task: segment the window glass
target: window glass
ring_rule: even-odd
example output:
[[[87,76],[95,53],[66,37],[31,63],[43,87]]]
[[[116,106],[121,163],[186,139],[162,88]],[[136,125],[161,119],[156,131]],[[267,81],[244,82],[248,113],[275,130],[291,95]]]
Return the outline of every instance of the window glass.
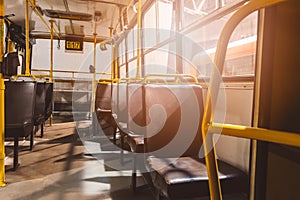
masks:
[[[128,59],[132,59],[134,55],[133,53],[134,49],[134,32],[135,31],[131,30],[128,32],[127,39],[127,49]]]
[[[234,1],[242,1],[240,0],[224,0],[220,1],[216,0],[184,0],[184,11],[183,16],[184,14],[183,26],[187,26],[198,20],[203,17],[204,17],[222,7]]]
[[[176,59],[175,53],[169,48],[173,48],[170,46],[173,45],[174,47],[174,43],[171,43],[160,48],[145,55],[145,74],[151,74],[155,73],[162,74],[168,73],[166,74],[174,74],[176,71],[175,59]]]
[[[144,17],[144,22],[143,26],[145,30],[143,34],[144,34],[144,38],[145,38],[144,42],[144,46],[147,47],[152,47],[157,43],[156,30],[157,25],[156,22],[156,7],[155,3],[154,3],[145,14]]]
[[[137,60],[136,59],[130,62],[129,63],[128,77],[131,78],[135,78],[136,77],[137,67]]]
[[[159,37],[159,41],[161,42],[169,38],[170,36],[170,32],[169,30],[174,30],[173,17],[173,3],[171,2],[166,2],[158,1],[158,25],[159,29],[162,29],[167,30],[169,31],[158,31],[158,32],[157,36]]]
[[[241,75],[245,76],[254,74],[255,60],[256,49],[257,29],[257,12],[250,15],[243,20],[237,27],[234,31],[229,42],[227,49],[226,58],[224,66],[223,76],[232,76]],[[211,58],[213,61],[215,54],[218,40],[221,32],[224,26],[228,19],[232,14],[230,14],[194,31],[188,35],[191,38],[202,47]]]

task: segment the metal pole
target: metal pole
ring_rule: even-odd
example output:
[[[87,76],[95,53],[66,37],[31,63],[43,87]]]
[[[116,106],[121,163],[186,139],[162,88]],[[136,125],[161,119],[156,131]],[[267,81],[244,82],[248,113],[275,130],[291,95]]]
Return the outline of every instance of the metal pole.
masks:
[[[49,71],[50,80],[49,80],[52,84],[53,82],[53,45],[54,47],[53,43],[53,39],[54,27],[55,20],[49,20],[50,24],[51,24],[50,29],[50,73]],[[50,126],[54,125],[53,124],[53,114],[51,114],[50,117]]]
[[[262,58],[263,35],[264,29],[264,23],[265,9],[261,9],[259,12],[258,26],[258,30],[257,47],[256,57],[257,63],[256,61],[255,78],[255,90],[254,96],[253,123],[253,127],[257,128],[258,127],[259,117],[259,107],[261,78]],[[250,166],[251,168],[249,169],[250,173],[250,191],[249,198],[250,200],[254,200],[255,196],[255,178],[256,170],[257,148],[257,140],[252,140],[251,143],[252,143],[250,151],[251,151],[251,157]]]
[[[92,95],[92,112],[95,112],[95,101],[97,81],[96,80],[96,63],[97,65],[96,60],[97,62],[96,57],[96,50],[97,38],[97,34],[95,31],[93,35],[94,35],[94,63],[93,61],[94,68],[93,79],[92,92],[93,90]]]
[[[207,169],[209,180],[209,186],[211,198],[213,200],[218,200],[222,198],[221,192],[220,181],[218,177],[218,170],[216,160],[214,159],[215,151],[214,147],[211,152],[207,152],[206,143],[206,138],[209,128],[213,121],[214,117],[215,110],[213,110],[216,104],[217,100],[220,83],[217,70],[215,68],[212,73],[208,90],[207,95],[202,124],[202,133],[204,149],[205,153],[207,153],[206,159]],[[248,15],[254,11],[283,1],[285,0],[269,0],[263,1],[257,0],[253,0],[246,4],[242,7],[228,20],[224,27],[219,39],[215,56],[215,64],[218,68],[219,73],[222,74],[223,70],[226,52],[229,40],[232,33],[235,28],[240,22],[243,19]],[[212,100],[211,97],[215,97]]]
[[[50,24],[51,22],[50,37],[50,42],[51,40],[50,47],[50,75],[49,73],[50,77],[50,82],[53,82],[53,40],[54,26],[55,20],[49,20]]]
[[[5,86],[3,77],[1,73],[0,74],[0,185],[1,187],[6,185],[5,182],[5,161],[4,163],[5,155],[5,148],[4,144],[5,130],[5,101],[4,94]],[[4,19],[0,17],[0,62],[4,61],[2,60],[4,52]],[[4,16],[4,0],[0,0],[0,16]]]
[[[137,49],[138,47],[137,52],[137,69],[136,78],[138,81],[141,77],[141,23],[142,19],[141,14],[141,0],[138,0],[138,7],[137,20],[138,24],[137,25]]]
[[[25,21],[26,37],[26,66],[25,75],[29,76],[30,74],[30,49],[29,36],[30,38],[29,32],[30,27],[29,24],[30,26],[29,17],[29,0],[26,0],[25,9]]]
[[[5,100],[4,95],[5,87],[4,80],[2,74],[0,74],[0,110],[1,108],[0,115],[0,185],[1,187],[6,185],[5,182],[5,148],[4,144],[5,130]],[[2,35],[3,34],[0,34],[0,38]],[[4,1],[2,0],[0,1],[2,1],[1,3]],[[2,44],[1,46],[3,46]]]

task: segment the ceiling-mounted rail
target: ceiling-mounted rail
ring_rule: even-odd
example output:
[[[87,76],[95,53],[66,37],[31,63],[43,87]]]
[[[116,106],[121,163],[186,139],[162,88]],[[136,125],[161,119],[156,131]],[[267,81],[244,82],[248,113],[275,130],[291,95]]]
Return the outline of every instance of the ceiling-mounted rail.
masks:
[[[27,0],[25,1],[30,3],[32,8],[39,17],[44,24],[47,28],[50,32],[51,30],[51,28],[49,24],[48,23],[41,14],[37,6],[36,5],[34,0]],[[53,30],[56,36],[60,39],[60,35],[58,31],[54,28],[53,29]]]

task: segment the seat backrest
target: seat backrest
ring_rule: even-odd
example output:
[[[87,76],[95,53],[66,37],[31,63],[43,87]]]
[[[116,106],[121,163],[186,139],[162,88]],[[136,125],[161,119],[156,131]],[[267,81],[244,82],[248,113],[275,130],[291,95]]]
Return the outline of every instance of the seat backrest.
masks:
[[[3,58],[3,60],[1,68],[2,68],[1,71],[2,72],[4,76],[8,76],[17,75],[17,69],[20,64],[18,54],[18,52],[9,52],[11,53],[7,53]]]
[[[111,110],[111,84],[106,84],[98,83],[96,92],[95,105],[95,111],[100,110]]]
[[[111,105],[112,115],[115,120],[117,120],[118,110],[118,83],[113,83],[112,86],[112,90]]]
[[[203,105],[202,88],[198,85],[158,85],[150,84],[145,86],[145,97],[144,95],[145,107],[146,131],[146,135],[144,140],[145,146],[145,152],[148,152],[159,157],[167,157],[194,156],[198,155],[202,144],[201,129],[201,125],[203,114]]]
[[[128,106],[128,110],[127,114],[128,118],[128,125],[127,123],[128,129],[128,133],[131,133],[139,135],[145,135],[146,127],[145,121],[144,104],[144,84],[132,83],[127,85],[128,89],[127,94]]]
[[[127,97],[127,88],[128,88],[126,83],[119,83],[117,84],[113,84],[112,99],[112,114],[118,127],[124,132],[128,131],[127,130],[128,116]]]
[[[45,89],[46,83],[42,82],[38,82],[36,86],[35,104],[34,113],[34,124],[37,125],[38,125],[43,122],[45,117],[44,118],[45,110],[45,101],[46,91]]]
[[[34,82],[18,82],[6,81],[5,84],[5,123],[6,127],[22,128],[23,127],[28,124],[32,124],[33,122],[33,118],[35,101],[36,87],[36,83]]]
[[[44,115],[46,121],[50,116],[52,114],[53,98],[53,83],[46,83],[45,88],[45,108]]]
[[[112,96],[112,85],[110,84],[106,84],[98,83],[97,88],[95,102],[95,110],[97,117],[98,123],[106,135],[109,135],[114,134],[115,129],[116,125],[114,120],[112,116],[112,107],[111,103],[112,99],[111,94]]]

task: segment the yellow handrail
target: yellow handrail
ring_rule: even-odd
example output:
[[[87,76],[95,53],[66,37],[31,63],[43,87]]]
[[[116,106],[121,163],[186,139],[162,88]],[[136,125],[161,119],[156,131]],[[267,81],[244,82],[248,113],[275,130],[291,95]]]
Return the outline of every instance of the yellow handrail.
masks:
[[[27,74],[29,75],[24,74],[26,75],[22,74],[18,74],[20,75],[15,75],[13,76],[14,80],[16,80],[21,77],[26,77],[34,79],[32,80],[35,81],[36,81],[36,76],[35,75]]]
[[[143,82],[147,84],[154,82],[153,81],[156,83],[154,84],[165,84],[165,85],[169,84],[167,81],[167,80],[160,78],[149,78]]]
[[[30,75],[30,45],[29,40],[30,34],[29,36],[30,32],[29,34],[30,29],[29,14],[29,0],[26,0],[25,7],[25,30],[26,34],[25,38],[26,42],[25,40],[26,50],[26,64],[25,62],[26,67],[25,71],[25,75]]]
[[[54,23],[56,21],[52,20],[49,20],[50,24],[51,24],[50,33],[50,69],[49,73],[50,77],[50,82],[53,82],[53,39]]]
[[[213,133],[217,131],[218,130],[222,129],[222,134],[230,136],[238,137],[243,138],[254,139],[263,141],[268,142],[283,144],[298,147],[300,147],[300,134],[296,133],[280,131],[272,130],[261,128],[250,127],[244,126],[239,125],[227,124],[212,123],[208,130]]]
[[[78,71],[62,70],[53,70],[54,73],[65,73],[80,74],[93,74],[90,72],[82,72]],[[49,72],[49,70],[39,69],[32,69],[32,71],[43,72]],[[96,74],[107,75],[111,75],[111,73],[105,72],[96,72]]]
[[[107,82],[112,83],[114,81],[110,79],[104,79],[102,78],[98,80],[98,83],[103,82]]]
[[[195,84],[198,84],[198,80],[197,79],[194,75],[190,74],[147,74],[146,76],[145,74],[144,80],[145,84],[151,77],[171,77],[175,78],[175,81],[179,83],[179,78],[185,78],[183,77],[192,78]]]
[[[207,145],[207,142],[211,142],[212,138],[206,136],[213,121],[215,111],[211,108],[214,108],[216,104],[220,82],[218,75],[218,72],[214,68],[210,81],[209,88],[207,94],[206,102],[202,124],[202,132],[204,151],[207,156],[205,157],[207,168],[208,175],[209,179],[209,187],[210,191],[211,199],[216,200],[222,199],[220,183],[218,176],[218,170],[217,163],[215,157],[215,151],[214,147],[210,152]],[[219,38],[217,49],[215,57],[215,63],[218,68],[220,74],[222,74],[226,51],[229,40],[232,33],[235,28],[240,22],[243,19],[248,15],[254,11],[265,7],[279,3],[285,0],[253,0],[246,4],[240,8],[229,20],[224,27]],[[210,99],[213,95],[214,99]]]
[[[93,37],[94,35],[94,41],[93,48],[94,46],[93,53],[93,60],[94,70],[93,75],[92,92],[92,103],[91,107],[92,105],[91,111],[94,112],[95,112],[95,106],[96,90],[96,83],[97,85],[96,76],[96,67],[97,63],[96,52],[97,38],[97,34],[98,33],[94,32]],[[95,29],[94,31],[96,31],[96,24],[94,28]]]
[[[4,94],[5,88],[4,80],[2,75],[0,72],[0,187],[4,186],[6,185],[5,180],[5,148],[4,144],[5,128],[5,98]],[[3,4],[3,0],[0,0],[0,4],[4,5]]]
[[[137,23],[137,64],[136,79],[140,79],[141,77],[141,50],[142,46],[141,37],[142,19],[142,13],[141,7],[142,1],[140,0],[138,0],[138,4]]]
[[[5,89],[4,79],[1,73],[0,74],[0,187],[5,186],[5,159],[5,148],[4,144],[5,130]],[[4,19],[0,17],[0,62],[4,61],[2,60],[4,52]],[[0,16],[4,16],[4,0],[0,0]]]

